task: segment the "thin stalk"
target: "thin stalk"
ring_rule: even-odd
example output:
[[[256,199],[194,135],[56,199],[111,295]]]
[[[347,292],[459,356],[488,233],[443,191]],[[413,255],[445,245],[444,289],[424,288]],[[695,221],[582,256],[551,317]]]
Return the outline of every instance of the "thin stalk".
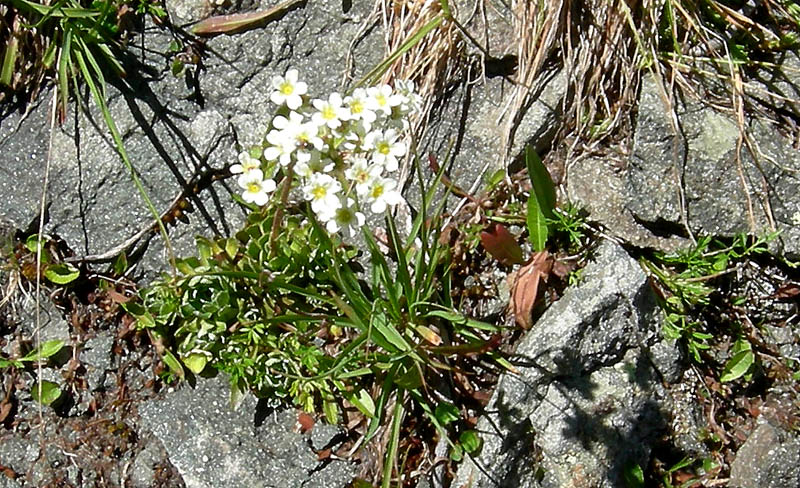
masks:
[[[288,165],[285,178],[284,179],[280,197],[280,204],[276,210],[272,223],[269,242],[271,255],[275,255],[276,253],[277,237],[280,230],[283,216],[283,210],[286,206],[288,202],[289,193],[294,175],[293,170],[294,164],[293,162]]]
[[[391,435],[388,445],[389,449],[384,460],[383,473],[381,488],[390,488],[392,476],[392,470],[394,466],[398,450],[400,429],[402,424],[402,420],[404,412],[403,405],[403,393],[398,390],[398,396],[394,406]]]

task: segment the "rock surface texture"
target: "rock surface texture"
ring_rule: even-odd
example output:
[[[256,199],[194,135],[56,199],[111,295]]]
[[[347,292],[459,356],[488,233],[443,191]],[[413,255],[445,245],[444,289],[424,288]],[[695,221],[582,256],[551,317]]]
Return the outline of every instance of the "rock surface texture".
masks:
[[[595,261],[586,267],[581,284],[571,289],[542,316],[522,340],[516,352],[519,375],[504,375],[477,427],[484,435],[484,445],[479,456],[469,461],[459,470],[455,486],[490,487],[623,487],[622,474],[625,466],[645,462],[651,442],[666,429],[668,405],[650,349],[658,340],[654,298],[641,268],[622,248],[606,242],[598,249]]]
[[[649,76],[645,76],[641,89],[633,148],[626,172],[625,206],[632,214],[635,220],[652,229],[667,230],[684,237],[688,231],[714,235],[729,236],[743,232],[762,234],[775,229],[782,231],[781,241],[786,253],[797,256],[800,251],[800,204],[796,197],[800,181],[800,153],[794,148],[791,140],[783,136],[775,127],[760,120],[745,121],[749,134],[745,145],[735,120],[698,101],[676,95],[677,126],[672,123],[672,116],[657,85]]]
[[[355,475],[356,465],[340,461],[322,464],[310,447],[310,439],[294,431],[297,415],[293,410],[274,411],[250,397],[246,398],[235,411],[231,409],[228,400],[228,385],[222,377],[211,380],[199,380],[196,389],[185,387],[159,400],[154,400],[140,407],[143,426],[154,433],[166,448],[171,462],[177,468],[188,488],[215,488],[225,486],[244,486],[256,488],[300,486],[319,488],[345,486]],[[317,442],[325,447],[335,436]]]

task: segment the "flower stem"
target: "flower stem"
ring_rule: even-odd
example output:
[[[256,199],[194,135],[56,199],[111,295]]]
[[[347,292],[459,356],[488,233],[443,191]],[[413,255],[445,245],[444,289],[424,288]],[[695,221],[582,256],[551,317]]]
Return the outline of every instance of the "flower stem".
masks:
[[[272,255],[276,255],[276,240],[281,227],[282,227],[283,211],[287,204],[289,193],[294,175],[293,166],[294,168],[294,161],[288,165],[281,192],[280,199],[280,204],[276,210],[272,223],[270,237],[269,241],[270,245],[270,251]]]

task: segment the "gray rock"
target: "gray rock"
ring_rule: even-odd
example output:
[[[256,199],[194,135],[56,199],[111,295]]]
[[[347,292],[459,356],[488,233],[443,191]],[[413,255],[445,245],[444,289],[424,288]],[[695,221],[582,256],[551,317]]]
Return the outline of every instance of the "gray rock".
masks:
[[[642,84],[633,149],[627,169],[625,193],[627,200],[625,204],[637,221],[660,234],[682,234],[686,225],[694,232],[716,235],[729,236],[742,232],[764,234],[769,230],[773,216],[776,228],[783,232],[781,240],[786,252],[791,256],[800,253],[800,226],[796,220],[800,218],[800,202],[796,190],[800,181],[800,153],[770,125],[759,120],[747,121],[749,136],[758,158],[754,158],[745,146],[741,150],[741,158],[737,158],[738,128],[734,120],[695,100],[676,100],[679,132],[670,125],[670,117],[655,82],[646,76]]]
[[[637,221],[631,211],[626,206],[626,173],[618,163],[608,158],[587,157],[571,163],[567,169],[566,178],[567,199],[573,204],[588,212],[590,220],[604,226],[609,234],[623,241],[639,247],[648,247],[671,251],[688,246],[689,240],[674,236],[664,237],[655,234]]]
[[[112,358],[112,350],[114,343],[114,337],[112,333],[108,331],[102,331],[99,335],[86,341],[82,347],[79,359],[86,369],[86,377],[90,391],[96,391],[105,388],[106,372],[112,369],[113,365]]]
[[[485,441],[480,455],[468,461],[459,469],[454,486],[491,487],[622,487],[622,472],[628,466],[647,463],[650,444],[667,429],[665,396],[646,348],[658,339],[655,301],[642,268],[618,246],[605,242],[597,251],[596,260],[586,267],[582,283],[571,289],[545,313],[522,340],[517,350],[519,375],[503,375],[478,427]]]
[[[135,457],[129,478],[133,488],[149,488],[154,485],[156,473],[155,470],[157,464],[168,462],[168,456],[164,447],[158,439],[150,438],[143,441],[146,445]]]
[[[22,438],[12,434],[6,434],[0,438],[0,465],[10,468],[20,477],[24,476],[28,470],[36,461],[39,457],[40,451],[38,444],[34,441]],[[0,474],[0,480],[6,480],[6,486],[10,488],[24,485],[20,480],[10,480],[4,475]],[[3,486],[1,481],[0,486]]]
[[[450,176],[454,183],[467,190],[481,188],[483,171],[490,174],[498,169],[502,169],[521,155],[526,145],[532,142],[539,152],[551,143],[558,125],[562,101],[566,93],[566,78],[563,72],[557,71],[549,74],[542,90],[534,96],[534,102],[524,113],[513,135],[508,155],[503,153],[504,134],[506,130],[504,114],[513,92],[513,85],[501,77],[486,78],[484,82],[466,84],[447,96],[441,109],[431,115],[429,138],[427,149],[442,157],[453,147],[453,161]]]
[[[731,466],[730,483],[731,488],[786,488],[800,486],[800,439],[793,435],[769,424],[765,423],[758,426],[739,450]]]
[[[343,486],[355,476],[356,466],[338,461],[334,461],[310,475],[319,465],[317,457],[308,445],[305,436],[293,431],[297,413],[290,410],[263,413],[257,410],[255,398],[247,397],[235,412],[230,409],[228,399],[229,390],[227,382],[221,376],[211,380],[199,379],[196,388],[185,387],[158,400],[150,401],[140,408],[143,427],[153,432],[166,448],[171,463],[177,468],[188,488],[231,486],[266,487],[301,486]]]

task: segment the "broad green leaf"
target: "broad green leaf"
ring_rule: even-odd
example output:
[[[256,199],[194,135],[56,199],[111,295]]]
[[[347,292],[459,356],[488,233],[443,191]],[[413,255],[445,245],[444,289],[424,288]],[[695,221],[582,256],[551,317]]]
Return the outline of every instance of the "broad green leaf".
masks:
[[[528,200],[527,209],[527,225],[529,233],[529,238],[532,246],[535,251],[539,252],[544,250],[549,235],[549,231],[546,217],[539,204],[536,195],[532,192]]]
[[[459,444],[455,444],[455,445],[451,447],[450,453],[449,455],[450,459],[454,461],[455,462],[460,462],[463,458],[463,449],[461,445]]]
[[[41,381],[41,383],[34,384],[31,390],[31,393],[33,400],[43,405],[48,406],[52,404],[59,399],[62,393],[58,385],[55,383],[48,381]]]
[[[462,432],[459,436],[459,441],[464,449],[464,451],[471,454],[477,452],[480,448],[482,444],[482,441],[478,434],[476,430],[467,430]]]
[[[532,186],[532,195],[535,194],[540,209],[547,219],[555,219],[554,211],[556,204],[556,195],[555,186],[548,171],[542,162],[539,156],[531,145],[526,147],[525,160]]]
[[[745,375],[754,363],[755,357],[748,342],[740,339],[737,344],[744,343],[748,346],[740,346],[740,350],[734,354],[725,365],[720,380],[722,382],[729,382],[737,379]],[[737,348],[734,345],[734,350]]]
[[[50,357],[58,353],[62,348],[64,344],[64,340],[50,340],[41,344],[39,348],[28,353],[28,354],[19,360],[23,361],[39,361]]]
[[[47,267],[44,274],[47,279],[53,283],[60,285],[64,285],[73,281],[79,277],[80,271],[74,266],[68,263],[59,263]]]
[[[406,390],[414,390],[422,386],[422,378],[418,367],[416,367],[413,363],[406,366],[407,370],[394,379],[395,384]]]

